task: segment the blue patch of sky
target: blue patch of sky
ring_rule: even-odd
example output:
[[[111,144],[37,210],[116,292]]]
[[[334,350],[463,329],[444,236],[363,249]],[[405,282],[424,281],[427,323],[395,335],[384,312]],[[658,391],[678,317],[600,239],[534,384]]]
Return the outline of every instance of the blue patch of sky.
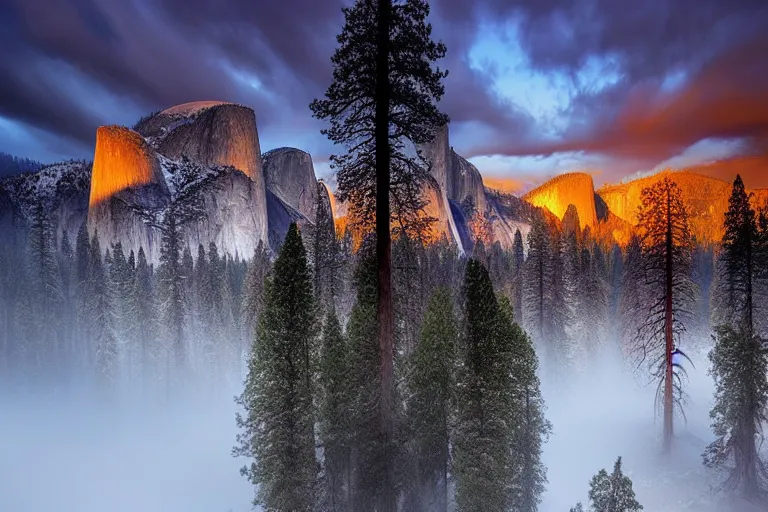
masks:
[[[618,82],[621,78],[618,62],[612,57],[594,56],[587,58],[583,66],[573,75],[558,71],[544,72],[533,68],[519,41],[519,21],[513,20],[503,25],[489,23],[478,30],[479,36],[469,51],[469,64],[472,69],[490,76],[493,81],[491,89],[501,101],[528,112],[534,119],[535,137],[540,140],[557,139],[567,127],[570,121],[568,111],[572,98],[578,93],[595,93]],[[480,156],[471,159],[481,172],[494,177],[538,176],[544,179],[564,172],[592,170],[602,159],[573,152],[547,156]],[[465,127],[456,130],[458,136],[476,140],[487,136],[511,137],[515,134],[484,134],[476,127]]]
[[[19,121],[0,116],[0,151],[14,156],[36,160],[45,163],[52,163],[73,158],[89,158],[84,150],[79,152],[73,152],[70,145],[47,132],[38,129]]]

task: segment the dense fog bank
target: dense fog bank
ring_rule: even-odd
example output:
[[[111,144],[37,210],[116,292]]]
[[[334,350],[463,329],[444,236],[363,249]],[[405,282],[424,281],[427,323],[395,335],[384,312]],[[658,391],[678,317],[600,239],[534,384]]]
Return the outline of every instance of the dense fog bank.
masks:
[[[714,402],[714,384],[708,373],[710,365],[707,355],[710,347],[704,346],[687,351],[695,367],[688,366],[686,421],[681,418],[676,424],[672,456],[662,455],[661,417],[653,415],[655,384],[647,384],[647,377],[633,372],[631,367],[619,361],[604,362],[592,370],[589,375],[574,381],[559,395],[544,381],[544,394],[548,405],[547,416],[553,424],[553,433],[544,448],[544,461],[548,470],[548,483],[540,508],[542,512],[568,511],[578,500],[586,504],[589,480],[601,469],[609,470],[617,456],[622,456],[625,473],[632,479],[637,498],[647,512],[753,512],[761,509],[732,497],[726,497],[718,490],[724,477],[702,466],[702,452],[714,438],[711,431],[709,414]]]
[[[229,455],[236,433],[234,418],[236,407],[230,397],[234,392],[215,401],[182,400],[177,406],[151,408],[125,404],[117,407],[107,407],[92,401],[74,401],[6,399],[1,401],[0,442],[0,510],[20,512],[94,512],[108,510],[116,512],[165,512],[172,511],[209,512],[248,511],[253,494],[252,487],[238,474],[243,462]]]
[[[245,512],[251,510],[253,488],[238,472],[245,461],[230,455],[237,431],[233,418],[237,408],[231,398],[241,390],[231,386],[212,397],[188,396],[172,406],[143,406],[128,398],[109,405],[94,399],[18,396],[1,398],[0,451],[0,510],[20,512],[56,511],[61,512],[133,511]],[[544,512],[566,511],[578,501],[586,501],[589,480],[600,468],[609,468],[618,454],[623,457],[626,472],[633,480],[637,496],[647,512],[721,511],[750,512],[759,510],[724,498],[714,490],[720,479],[701,465],[701,452],[713,438],[709,428],[713,386],[707,371],[706,347],[690,354],[696,367],[689,370],[687,423],[678,422],[673,457],[662,457],[659,422],[652,414],[654,388],[620,362],[605,363],[589,375],[580,377],[558,395],[544,382],[547,415],[553,425],[553,432],[543,451],[549,480],[540,509]]]

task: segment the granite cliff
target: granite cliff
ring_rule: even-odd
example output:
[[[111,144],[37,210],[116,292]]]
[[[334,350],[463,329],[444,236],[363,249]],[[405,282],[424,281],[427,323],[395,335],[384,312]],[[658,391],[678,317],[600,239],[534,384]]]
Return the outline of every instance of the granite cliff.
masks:
[[[536,206],[545,208],[562,220],[569,205],[573,204],[578,212],[581,228],[588,226],[593,229],[597,223],[597,216],[594,184],[591,176],[584,173],[568,173],[557,176],[524,195],[523,199]]]
[[[702,243],[720,242],[723,234],[724,215],[727,210],[732,184],[715,178],[689,172],[663,171],[653,175],[618,185],[607,185],[597,190],[597,194],[609,212],[625,222],[625,227],[616,233],[616,238],[628,238],[626,231],[636,224],[638,210],[641,204],[641,194],[643,189],[668,176],[675,181],[680,188],[684,202],[687,207],[692,234]],[[752,203],[755,208],[761,206],[768,198],[768,190],[764,189],[747,190],[753,192]]]
[[[255,113],[247,107],[223,102],[195,102],[172,107],[143,118],[133,129],[109,125],[98,128],[93,163],[67,162],[0,180],[0,228],[7,230],[29,224],[38,205],[42,204],[56,230],[57,244],[66,230],[72,243],[77,230],[85,220],[91,233],[98,232],[104,248],[119,240],[127,252],[143,247],[150,262],[158,263],[161,236],[158,227],[170,210],[185,217],[181,235],[193,251],[198,244],[215,243],[221,252],[248,258],[260,241],[266,242],[276,251],[292,221],[311,232],[319,208],[333,215],[338,237],[347,227],[347,205],[337,200],[326,183],[317,180],[310,154],[296,148],[277,148],[261,155]],[[510,248],[519,229],[525,240],[537,210],[547,211],[561,219],[571,203],[577,208],[582,227],[589,227],[601,241],[626,243],[633,232],[642,190],[668,174],[679,184],[689,212],[691,229],[699,242],[719,242],[732,184],[690,172],[666,172],[616,185],[606,185],[595,191],[591,176],[580,172],[557,176],[521,197],[487,188],[477,168],[452,149],[447,125],[439,128],[433,141],[420,147],[430,166],[430,176],[423,188],[426,215],[437,219],[426,239],[448,238],[463,254],[471,254],[478,241]],[[768,202],[768,190],[750,190],[755,207]]]

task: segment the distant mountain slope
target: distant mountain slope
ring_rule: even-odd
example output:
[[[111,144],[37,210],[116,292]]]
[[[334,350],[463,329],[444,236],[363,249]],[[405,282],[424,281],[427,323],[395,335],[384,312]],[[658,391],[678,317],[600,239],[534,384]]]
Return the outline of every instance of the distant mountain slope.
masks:
[[[277,249],[291,221],[304,226],[314,224],[318,201],[328,201],[339,237],[351,225],[347,205],[337,200],[326,184],[317,181],[311,155],[297,148],[277,148],[261,154],[255,112],[246,106],[217,101],[199,101],[175,106],[145,116],[132,128],[108,126],[98,128],[93,163],[71,162],[48,166],[0,153],[0,226],[27,224],[34,206],[43,201],[60,235],[66,230],[72,235],[86,219],[92,234],[98,232],[105,247],[120,240],[127,251],[144,247],[149,261],[158,262],[160,241],[159,224],[171,204],[195,213],[195,220],[185,224],[183,237],[189,245],[216,243],[221,252],[248,257],[261,241]],[[447,124],[438,130],[433,141],[420,147],[432,173],[422,191],[426,203],[425,214],[437,220],[425,237],[426,242],[444,238],[454,243],[461,254],[471,255],[479,240],[487,247],[497,242],[502,248],[511,249],[518,230],[526,243],[533,217],[541,211],[561,219],[570,204],[576,206],[582,227],[589,227],[593,235],[604,244],[626,244],[634,230],[642,190],[668,174],[680,185],[694,236],[703,243],[720,241],[731,183],[692,172],[665,172],[617,185],[606,185],[595,191],[592,176],[580,172],[559,175],[520,197],[486,187],[478,168],[452,149]],[[754,189],[752,202],[756,207],[768,201],[768,189]],[[14,172],[14,176],[1,180],[2,172]]]
[[[37,161],[25,158],[17,157],[7,153],[0,152],[0,179],[5,177],[12,176],[27,172],[34,172],[43,167],[43,164]]]
[[[723,233],[724,215],[728,208],[728,202],[732,185],[722,180],[690,172],[663,171],[654,175],[617,185],[608,185],[600,188],[597,193],[604,202],[608,211],[632,226],[636,224],[638,210],[641,204],[641,194],[643,189],[668,176],[676,182],[680,188],[689,216],[689,223],[693,234],[699,242],[708,243],[719,242]],[[756,189],[752,204],[757,206],[768,198],[768,191]]]
[[[90,184],[91,163],[83,161],[70,161],[43,166],[37,172],[28,172],[0,180],[0,219],[11,226],[24,227],[31,221],[36,207],[42,205],[54,226],[59,242],[63,231],[67,231],[72,242],[77,231],[87,215]]]

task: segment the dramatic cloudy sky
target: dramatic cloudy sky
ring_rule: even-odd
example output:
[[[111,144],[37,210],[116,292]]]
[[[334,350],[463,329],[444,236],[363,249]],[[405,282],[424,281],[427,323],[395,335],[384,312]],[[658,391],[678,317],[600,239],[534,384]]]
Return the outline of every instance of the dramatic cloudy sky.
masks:
[[[527,187],[561,171],[586,170],[600,183],[663,167],[692,167],[729,179],[736,171],[747,175],[747,186],[768,186],[768,3],[764,0],[432,0],[434,34],[448,45],[448,56],[440,65],[450,71],[441,108],[451,117],[451,143],[459,153],[471,159],[486,177],[507,185]],[[334,148],[318,133],[323,124],[312,118],[307,103],[324,92],[331,79],[330,59],[342,23],[341,0],[1,0],[0,15],[0,151],[47,161],[65,158],[91,158],[97,125],[134,123],[142,114],[175,104],[197,100],[221,99],[247,104],[256,110],[262,149],[291,145],[312,152],[319,174],[328,173],[327,158]]]

